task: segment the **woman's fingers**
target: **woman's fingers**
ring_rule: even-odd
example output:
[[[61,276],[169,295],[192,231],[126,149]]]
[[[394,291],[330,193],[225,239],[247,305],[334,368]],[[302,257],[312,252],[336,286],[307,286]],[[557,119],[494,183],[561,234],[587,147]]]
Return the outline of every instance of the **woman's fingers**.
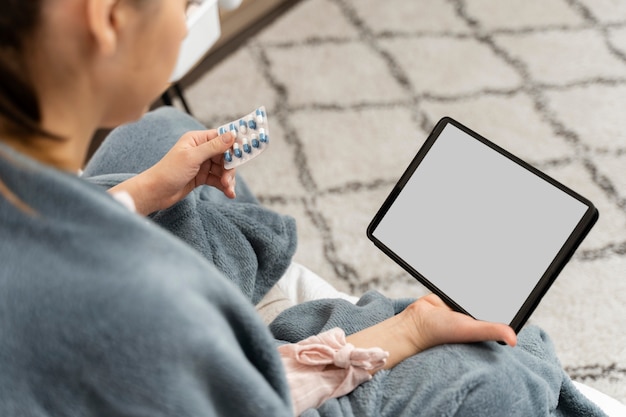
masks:
[[[216,160],[216,158],[223,159],[223,153],[232,146],[235,139],[234,135],[232,133],[228,132],[216,137],[211,134],[209,134],[215,131],[201,131],[197,132],[192,132],[196,135],[197,151],[196,155],[200,162],[211,160]]]
[[[198,131],[188,132],[194,144],[193,155],[195,162],[200,166],[196,179],[196,186],[203,184],[209,185],[219,189],[229,198],[235,198],[235,169],[228,170],[224,168],[224,162],[223,158],[224,152],[232,147],[235,137],[230,131],[218,136],[216,130],[208,130],[206,131]]]
[[[517,337],[513,329],[509,326],[504,324],[487,322],[477,320],[462,314],[464,323],[458,326],[458,330],[459,342],[466,342],[495,341],[503,342],[510,346],[515,346],[517,342]]]

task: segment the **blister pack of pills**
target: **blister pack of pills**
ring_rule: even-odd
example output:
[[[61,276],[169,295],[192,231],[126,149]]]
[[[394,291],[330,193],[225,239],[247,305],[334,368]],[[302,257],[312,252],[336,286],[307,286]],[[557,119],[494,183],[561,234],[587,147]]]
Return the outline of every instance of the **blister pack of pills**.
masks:
[[[224,168],[231,169],[243,164],[251,160],[266,150],[269,145],[269,129],[266,110],[263,105],[245,116],[239,119],[223,125],[218,128],[218,132],[220,135],[229,131],[235,134],[236,138],[232,148],[228,150],[224,153]]]

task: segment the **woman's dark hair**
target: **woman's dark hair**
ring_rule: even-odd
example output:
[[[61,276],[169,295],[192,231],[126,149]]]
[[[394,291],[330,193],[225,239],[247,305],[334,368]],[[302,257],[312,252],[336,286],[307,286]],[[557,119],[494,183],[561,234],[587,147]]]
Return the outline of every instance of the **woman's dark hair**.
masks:
[[[42,134],[53,138],[55,135],[45,132],[40,125],[41,117],[38,100],[35,92],[29,82],[27,71],[23,63],[24,44],[27,36],[33,34],[39,23],[43,0],[2,0],[2,10],[0,14],[0,125],[3,129],[14,131],[23,135]]]

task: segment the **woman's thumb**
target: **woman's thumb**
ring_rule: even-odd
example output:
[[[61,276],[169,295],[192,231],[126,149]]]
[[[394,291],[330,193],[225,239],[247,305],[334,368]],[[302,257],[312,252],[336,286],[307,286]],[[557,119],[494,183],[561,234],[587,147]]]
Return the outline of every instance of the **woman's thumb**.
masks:
[[[232,145],[234,137],[234,134],[230,132],[227,132],[223,134],[219,136],[219,137],[226,147],[226,149]]]
[[[221,155],[233,145],[235,137],[232,132],[227,132],[201,145],[203,160],[207,160],[215,156]]]

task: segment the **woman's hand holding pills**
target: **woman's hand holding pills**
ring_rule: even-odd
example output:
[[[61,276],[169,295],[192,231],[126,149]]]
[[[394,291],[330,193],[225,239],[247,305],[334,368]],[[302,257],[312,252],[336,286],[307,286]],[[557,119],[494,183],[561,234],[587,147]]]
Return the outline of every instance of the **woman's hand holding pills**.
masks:
[[[167,208],[181,200],[196,187],[202,185],[212,186],[220,190],[229,198],[235,198],[235,170],[224,168],[224,153],[233,146],[235,139],[233,134],[229,132],[218,135],[217,129],[198,131],[192,131],[185,133],[163,158],[153,166],[147,170],[111,189],[112,192],[127,191],[133,198],[137,212],[146,215],[159,210]]]

